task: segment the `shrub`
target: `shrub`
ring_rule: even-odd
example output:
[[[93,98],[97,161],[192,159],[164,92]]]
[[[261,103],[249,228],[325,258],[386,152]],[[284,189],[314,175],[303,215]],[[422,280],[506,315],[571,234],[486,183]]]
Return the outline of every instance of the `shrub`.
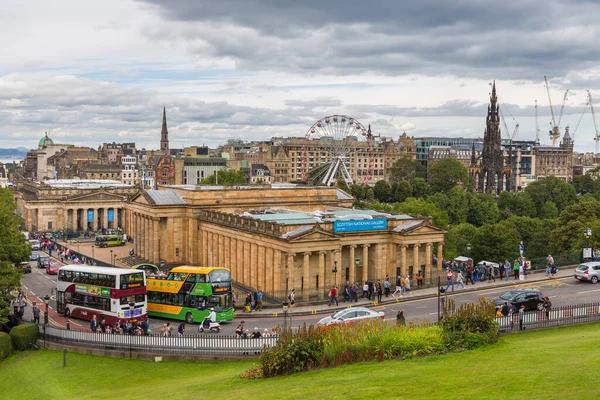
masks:
[[[440,323],[450,347],[457,349],[469,349],[474,348],[486,343],[495,343],[499,337],[499,328],[494,316],[496,307],[483,297],[474,304],[462,304],[456,311],[454,301],[450,299],[444,309],[444,316]]]
[[[4,332],[0,332],[0,361],[8,357],[12,352],[12,346],[11,339],[10,335]]]
[[[39,335],[39,329],[37,325],[32,323],[25,324],[19,325],[11,329],[10,336],[12,341],[12,345],[15,350],[19,351],[23,351],[29,349],[31,343],[35,343]]]
[[[264,377],[262,365],[258,364],[252,367],[252,368],[248,370],[243,372],[240,376],[241,379],[260,379]]]

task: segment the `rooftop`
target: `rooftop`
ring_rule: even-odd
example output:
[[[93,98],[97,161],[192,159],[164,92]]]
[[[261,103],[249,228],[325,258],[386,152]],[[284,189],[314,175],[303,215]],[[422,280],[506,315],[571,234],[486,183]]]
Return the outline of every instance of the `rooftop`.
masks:
[[[359,210],[353,209],[329,211],[316,210],[312,212],[306,212],[282,208],[270,208],[257,213],[245,212],[243,216],[262,221],[267,221],[287,225],[300,225],[313,224],[327,222],[333,222],[337,220],[369,220],[383,218],[390,220],[410,220],[415,218],[404,214],[395,215],[379,212],[372,210]]]
[[[60,179],[56,180],[47,180],[43,182],[46,185],[56,189],[92,189],[105,187],[109,187],[130,188],[134,187],[133,185],[125,184],[120,181],[114,180],[98,180],[76,179]]]

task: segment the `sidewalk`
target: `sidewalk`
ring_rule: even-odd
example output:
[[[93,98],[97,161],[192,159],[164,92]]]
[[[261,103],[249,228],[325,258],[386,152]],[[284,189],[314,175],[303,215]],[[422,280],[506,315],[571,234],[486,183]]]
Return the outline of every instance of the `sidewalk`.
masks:
[[[102,261],[108,264],[112,264],[117,267],[130,268],[130,266],[124,263],[122,259],[129,256],[129,251],[131,247],[126,244],[125,246],[119,246],[107,248],[100,248],[95,246],[93,241],[80,241],[76,239],[67,241],[57,240],[56,243],[84,255],[88,258],[91,258]]]
[[[359,298],[357,303],[342,302],[338,297],[339,306],[329,306],[325,304],[301,306],[296,306],[291,310],[287,311],[289,316],[300,316],[311,315],[330,314],[342,309],[359,306],[366,307],[372,307],[393,304],[400,304],[411,301],[437,297],[437,287],[429,287],[429,288],[414,290],[408,295],[405,294],[402,298],[383,297],[381,303],[374,302]],[[508,281],[497,278],[496,282],[492,281],[478,282],[474,285],[465,285],[464,289],[457,289],[456,283],[454,293],[449,288],[448,296],[470,292],[475,292],[489,289],[505,287],[510,291],[510,287],[525,285],[549,280],[544,270],[540,270],[527,275],[525,280],[516,280],[511,276]],[[281,306],[274,306],[270,305],[268,309],[264,307],[262,311],[254,311],[251,313],[237,312],[233,315],[237,318],[243,318],[247,319],[273,317],[281,316],[283,312]],[[561,268],[561,275],[558,279],[568,279],[572,277],[570,269],[576,267],[574,266],[566,266]],[[441,286],[445,287],[445,283]]]

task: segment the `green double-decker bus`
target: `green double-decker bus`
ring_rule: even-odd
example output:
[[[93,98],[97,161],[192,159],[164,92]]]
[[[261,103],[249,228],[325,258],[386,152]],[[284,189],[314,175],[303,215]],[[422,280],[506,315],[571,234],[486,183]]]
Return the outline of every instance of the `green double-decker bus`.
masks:
[[[147,277],[148,315],[177,320],[184,320],[188,323],[200,323],[210,313],[210,309],[214,307],[218,322],[233,320],[234,312],[232,297],[232,284],[229,269],[214,267],[181,266],[173,268],[165,278]]]

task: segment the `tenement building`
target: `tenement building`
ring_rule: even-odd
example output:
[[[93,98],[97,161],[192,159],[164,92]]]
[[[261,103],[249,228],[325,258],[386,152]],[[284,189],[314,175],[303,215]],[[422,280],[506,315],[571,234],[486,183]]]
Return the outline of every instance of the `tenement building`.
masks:
[[[292,288],[305,298],[326,296],[330,286],[344,282],[371,279],[384,279],[387,274],[392,281],[399,274],[415,274],[419,269],[425,271],[426,279],[432,277],[434,268],[441,268],[444,236],[444,230],[435,227],[425,218],[380,213],[370,210],[355,210],[351,208],[353,199],[343,191],[327,187],[261,187],[245,186],[231,187],[182,185],[161,187],[157,190],[144,190],[137,193],[126,205],[125,230],[134,240],[136,253],[142,258],[154,263],[164,262],[171,265],[185,264],[228,267],[234,280],[247,287],[256,288],[279,297]],[[432,265],[435,253],[438,261],[437,265]]]

